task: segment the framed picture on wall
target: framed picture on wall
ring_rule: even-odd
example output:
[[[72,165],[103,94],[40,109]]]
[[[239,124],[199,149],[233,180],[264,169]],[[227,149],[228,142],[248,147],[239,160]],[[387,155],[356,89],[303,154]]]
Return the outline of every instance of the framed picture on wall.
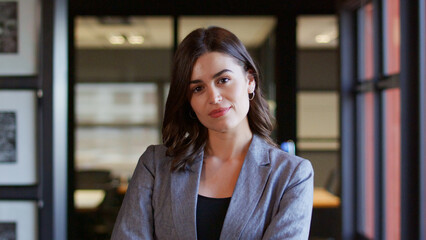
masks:
[[[31,185],[36,183],[36,135],[36,96],[34,91],[28,90],[0,90],[0,185]]]
[[[37,226],[37,207],[35,202],[29,201],[0,201],[0,239],[15,240],[23,239],[30,240],[36,240],[38,235]]]
[[[37,56],[39,21],[39,5],[37,0],[0,0],[0,76],[34,75],[37,74]]]

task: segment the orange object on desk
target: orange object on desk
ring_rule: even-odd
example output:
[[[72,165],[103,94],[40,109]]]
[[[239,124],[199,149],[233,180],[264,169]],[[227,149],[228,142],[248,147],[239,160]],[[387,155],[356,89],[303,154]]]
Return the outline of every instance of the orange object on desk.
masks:
[[[120,186],[118,186],[117,191],[118,193],[124,195],[127,191],[128,185],[127,183],[125,184],[120,184]]]
[[[336,208],[340,206],[340,198],[323,188],[316,187],[314,188],[313,207],[316,208]]]

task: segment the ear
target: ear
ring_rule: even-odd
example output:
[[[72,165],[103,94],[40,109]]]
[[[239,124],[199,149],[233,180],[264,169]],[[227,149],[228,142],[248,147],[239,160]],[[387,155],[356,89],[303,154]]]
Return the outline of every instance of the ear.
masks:
[[[247,72],[248,86],[248,93],[253,93],[255,89],[256,85],[256,82],[252,73],[252,70],[248,70]]]

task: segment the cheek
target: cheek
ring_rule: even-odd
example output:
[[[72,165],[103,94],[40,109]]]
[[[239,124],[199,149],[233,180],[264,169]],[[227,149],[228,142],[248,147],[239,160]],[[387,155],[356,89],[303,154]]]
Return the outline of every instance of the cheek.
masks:
[[[197,107],[196,105],[196,101],[192,98],[191,97],[190,104],[191,107],[195,112]]]
[[[189,103],[190,103],[190,105],[192,109],[195,113],[198,113],[203,109],[202,102],[200,98],[201,97],[192,97]]]
[[[240,99],[241,106],[241,110],[245,113],[243,114],[247,114],[249,110],[250,104],[250,103],[248,99],[248,96],[247,98],[244,94],[244,96],[241,96],[241,101]]]
[[[246,85],[242,85],[233,91],[234,100],[238,102],[238,104],[244,106],[249,104],[248,99],[248,94],[247,87]]]

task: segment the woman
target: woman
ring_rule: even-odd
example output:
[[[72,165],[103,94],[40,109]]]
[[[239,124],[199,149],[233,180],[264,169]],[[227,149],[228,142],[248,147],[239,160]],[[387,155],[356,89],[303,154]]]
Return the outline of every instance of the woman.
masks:
[[[260,92],[258,72],[249,54],[236,36],[227,30],[217,27],[211,27],[206,29],[198,29],[189,34],[178,47],[173,64],[173,74],[163,122],[163,145],[150,146],[141,157],[131,181],[114,229],[112,239],[271,239],[308,239],[312,207],[313,189],[313,171],[309,161],[285,153],[277,148],[269,136],[272,128],[268,107]]]

